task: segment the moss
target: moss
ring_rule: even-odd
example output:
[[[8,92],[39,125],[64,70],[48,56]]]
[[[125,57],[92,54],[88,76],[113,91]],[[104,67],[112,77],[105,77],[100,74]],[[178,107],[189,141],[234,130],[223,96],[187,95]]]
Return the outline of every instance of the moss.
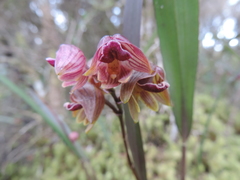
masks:
[[[188,171],[187,180],[223,180],[228,179],[235,180],[239,179],[236,172],[240,170],[240,153],[239,149],[240,145],[239,137],[240,127],[240,121],[234,120],[233,124],[229,124],[229,106],[225,101],[221,101],[212,115],[203,150],[203,164],[197,164],[199,143],[204,131],[204,127],[215,99],[208,95],[197,94],[195,103],[193,128],[187,146],[187,167]],[[142,108],[140,121],[144,143],[144,149],[146,153],[146,158],[148,175],[148,179],[155,180],[161,179],[172,180],[176,180],[179,169],[179,162],[181,158],[181,154],[180,150],[181,144],[180,140],[174,141],[170,139],[170,128],[168,111],[162,114],[151,112]],[[93,130],[88,133],[88,135],[83,134],[80,139],[82,144],[88,155],[94,173],[98,179],[111,180],[129,180],[134,178],[127,165],[126,156],[120,131],[119,122],[113,118],[111,120],[103,119],[96,124]],[[9,176],[13,179],[37,179],[80,180],[87,180],[86,174],[80,163],[79,159],[70,152],[63,143],[59,142],[51,146],[46,146],[34,156],[33,162],[22,164],[18,163],[14,164],[8,164],[5,171],[5,176]],[[108,128],[102,127],[98,123],[107,123]],[[105,139],[107,134],[108,140]]]

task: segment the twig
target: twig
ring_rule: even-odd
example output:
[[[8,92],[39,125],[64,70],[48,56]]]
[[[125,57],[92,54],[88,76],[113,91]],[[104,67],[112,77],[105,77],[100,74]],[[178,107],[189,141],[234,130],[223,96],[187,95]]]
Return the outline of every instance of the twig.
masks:
[[[115,102],[117,106],[120,113],[122,114],[124,112],[122,110],[120,98],[117,97],[114,89],[110,89],[109,91]]]
[[[126,139],[126,135],[125,131],[123,118],[121,114],[119,117],[121,128],[122,136],[124,143],[126,153],[128,164],[134,175],[137,180],[140,180],[140,178],[139,178],[135,168],[130,158],[129,152],[128,151],[128,147]]]
[[[117,115],[121,114],[121,112],[119,112],[119,110],[110,102],[106,99],[105,98],[105,103],[109,108],[113,110],[113,112]]]
[[[111,93],[111,94],[115,102],[118,109],[116,109],[114,105],[112,105],[109,101],[105,101],[106,105],[108,105],[114,112],[118,112],[115,114],[117,114],[120,122],[121,131],[123,140],[126,153],[127,159],[128,164],[130,168],[136,179],[136,180],[140,180],[140,178],[139,178],[136,170],[132,162],[128,151],[128,147],[126,134],[123,118],[123,112],[121,104],[119,104],[120,101],[118,97],[117,97],[114,89],[112,89],[108,91]]]

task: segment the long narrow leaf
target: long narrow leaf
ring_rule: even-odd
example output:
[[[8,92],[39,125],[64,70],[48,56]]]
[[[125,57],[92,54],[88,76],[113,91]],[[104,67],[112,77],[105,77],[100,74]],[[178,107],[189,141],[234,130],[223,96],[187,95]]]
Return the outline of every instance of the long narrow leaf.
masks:
[[[135,124],[133,120],[130,115],[128,107],[125,103],[123,106],[124,110],[124,118],[126,125],[129,145],[131,150],[135,168],[136,168],[137,172],[139,176],[140,180],[146,180],[147,178],[145,160],[140,127],[139,123]],[[123,33],[123,35],[131,41],[131,42],[137,46],[139,46],[140,38],[140,33],[141,13],[143,0],[134,1],[136,0],[127,0],[126,3],[124,11]]]
[[[173,103],[173,109],[175,116],[177,125],[181,134],[183,139],[186,140],[190,132],[192,124],[193,104],[193,99],[194,93],[196,72],[197,68],[198,52],[198,0],[153,0],[154,2],[155,13],[160,41],[161,50],[164,62],[164,66],[167,74],[167,80],[171,83],[170,92]]]
[[[146,166],[142,140],[140,125],[138,122],[136,125],[131,117],[127,103],[123,105],[124,113],[124,118],[127,129],[127,136],[129,144],[132,154],[134,166],[136,169],[139,176],[140,180],[147,180]]]
[[[43,111],[45,115],[50,118],[52,122],[58,126],[59,126],[61,132],[62,130],[65,135],[71,133],[71,129],[69,127],[66,123],[66,122],[62,120],[57,118],[50,110],[41,100],[33,91],[29,90],[28,89],[28,94],[29,94],[31,98],[39,108],[40,109]],[[88,160],[84,150],[82,148],[78,141],[74,141],[76,142],[72,142],[73,147],[75,150],[73,151],[77,152],[77,156],[83,160],[86,161]],[[44,120],[47,121],[47,119]],[[69,139],[68,141],[70,142]],[[66,143],[65,140],[64,142]]]
[[[6,77],[2,75],[0,75],[0,82],[3,84],[10,90],[16,94],[23,100],[35,111],[40,115],[42,116],[42,117],[58,135],[71,150],[79,157],[86,159],[86,157],[83,152],[80,152],[79,149],[76,148],[68,138],[66,133],[65,133],[60,125],[57,121],[54,116],[41,101],[38,100],[36,96],[33,95],[33,93],[28,94],[23,90],[16,85]]]

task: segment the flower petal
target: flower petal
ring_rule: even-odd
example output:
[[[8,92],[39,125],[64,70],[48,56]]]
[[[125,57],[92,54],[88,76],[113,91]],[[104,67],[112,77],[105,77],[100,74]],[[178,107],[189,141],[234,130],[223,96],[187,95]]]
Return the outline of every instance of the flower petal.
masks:
[[[98,44],[97,49],[98,49],[104,45],[108,43],[107,42],[111,41],[113,39],[112,36],[106,35],[102,37]]]
[[[86,83],[82,88],[78,89],[75,90],[71,95],[71,100],[82,105],[86,116],[89,122],[92,123],[96,121],[100,115],[101,112],[104,106],[105,102],[103,91],[92,84],[90,83]]]
[[[154,93],[159,92],[161,92],[165,90],[171,86],[166,82],[164,81],[158,84],[150,83],[140,84],[138,83],[139,86],[143,89],[150,92],[156,92]]]
[[[131,96],[135,86],[140,79],[145,78],[153,76],[147,73],[144,73],[135,71],[130,78],[127,83],[122,84],[120,92],[120,98],[123,103],[124,103],[128,102]]]
[[[140,93],[140,97],[142,101],[143,101],[146,106],[154,111],[158,111],[159,107],[158,102],[153,94],[153,93],[148,92],[144,90],[143,89]]]
[[[114,70],[113,72],[109,72],[109,70],[108,65],[110,64],[102,63],[100,64],[98,70],[98,75],[97,79],[101,82],[102,82],[102,86],[101,87],[105,89],[109,89],[117,86],[121,84],[121,83],[125,83],[128,81],[132,74],[132,70],[127,68],[123,65],[122,66],[122,62],[119,63],[118,72],[114,73]]]
[[[55,59],[51,58],[46,58],[46,60],[50,65],[54,67],[55,65]]]
[[[77,82],[75,81],[66,81],[62,83],[62,87],[65,88],[66,87],[75,85]]]
[[[62,44],[56,54],[55,68],[56,74],[61,75],[68,73],[80,72],[85,68],[86,64],[86,59],[82,51],[74,45]]]
[[[89,77],[83,76],[79,76],[79,77],[76,82],[75,86],[72,88],[71,93],[75,90],[80,88],[87,82],[88,78]]]
[[[103,45],[102,48],[102,53],[100,59],[99,59],[101,62],[110,63],[115,59],[120,60],[118,61],[123,61],[128,60],[131,56],[128,51],[124,50],[121,46],[120,42],[119,42],[115,40],[110,40],[110,41],[105,44],[107,45]]]
[[[139,120],[138,117],[139,111],[140,113],[140,108],[136,100],[132,95],[128,102],[128,106],[129,108],[130,114],[136,124]]]
[[[158,82],[163,81],[165,79],[165,75],[164,71],[161,67],[157,66],[154,67],[155,77],[155,81]]]
[[[72,111],[72,116],[75,117],[76,117],[79,111],[80,110],[75,110],[77,111]]]
[[[112,79],[109,75],[108,78],[107,82],[102,82],[101,87],[101,88],[106,89],[110,89],[115,87],[119,85],[120,85],[120,84],[117,79]]]
[[[80,79],[83,74],[87,69],[86,63],[86,59],[82,51],[78,48],[73,45],[63,44],[62,44],[56,53],[56,59],[50,58],[46,58],[47,62],[51,65],[55,67],[55,71],[61,81],[63,81],[62,86],[64,87],[71,86],[76,84],[80,84],[80,83],[75,82]],[[81,81],[81,86],[85,85],[84,84],[83,81],[82,83]]]
[[[72,103],[66,102],[64,105],[65,108],[70,111],[74,111],[78,110],[82,108],[82,105],[76,103]]]
[[[103,37],[101,39],[98,44],[97,49],[98,49],[104,45],[106,45],[109,41],[113,40],[121,42],[130,43],[131,43],[130,41],[121,35],[119,34],[114,34],[113,36],[107,35],[106,35]]]
[[[76,121],[77,123],[81,123],[84,122],[85,118],[86,120],[86,115],[84,111],[84,109],[80,109],[76,117]]]
[[[97,73],[99,62],[97,61],[99,61],[101,49],[98,49],[91,61],[91,63],[90,67],[84,74],[84,76],[88,76],[93,75]]]
[[[101,63],[99,66],[97,79],[102,83],[101,86],[104,89],[110,89],[119,85],[120,83],[118,81],[118,77],[113,78],[112,75],[114,74],[109,74],[108,71],[108,67],[107,69],[108,64],[104,63]]]
[[[80,70],[76,72],[65,73],[61,74],[58,75],[58,78],[62,81],[76,81],[79,76],[83,76],[81,74],[81,70]]]
[[[131,58],[127,61],[130,67],[134,70],[142,72],[151,73],[152,71],[151,65],[146,57],[140,49],[134,45],[130,43],[128,43],[122,42],[121,44],[124,50],[128,51],[131,56]]]
[[[170,96],[168,90],[167,89],[159,93],[153,93],[157,100],[163,104],[168,106],[172,106],[171,99],[170,101]]]
[[[117,80],[121,83],[125,83],[128,82],[133,72],[132,70],[128,68],[123,65],[124,62],[121,62],[120,72],[119,76],[119,80]]]
[[[83,122],[84,127],[85,126],[89,124],[90,123],[86,117]]]
[[[85,130],[85,133],[87,133],[93,128],[94,124],[95,123],[90,123],[92,124],[89,124]]]

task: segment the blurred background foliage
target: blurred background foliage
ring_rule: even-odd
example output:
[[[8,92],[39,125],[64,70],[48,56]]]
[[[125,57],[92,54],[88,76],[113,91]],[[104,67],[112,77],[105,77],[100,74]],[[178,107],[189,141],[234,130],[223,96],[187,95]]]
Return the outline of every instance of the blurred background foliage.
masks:
[[[0,74],[6,76],[19,87],[25,89],[32,89],[58,118],[65,121],[72,129],[80,133],[79,142],[90,160],[90,164],[97,179],[116,180],[121,179],[125,180],[134,179],[126,163],[125,154],[120,132],[119,123],[110,109],[106,108],[101,117],[89,134],[84,134],[84,127],[76,124],[70,113],[63,108],[63,103],[67,101],[69,89],[63,89],[52,68],[45,61],[45,57],[55,57],[55,53],[61,43],[71,43],[81,48],[89,60],[93,56],[98,42],[101,37],[108,34],[112,35],[121,32],[124,1],[104,0],[67,0],[23,0],[19,1],[9,0],[1,0],[0,5]],[[214,180],[239,179],[240,159],[240,114],[239,110],[240,92],[240,52],[239,48],[240,32],[239,26],[240,20],[240,0],[200,0],[200,11],[199,58],[194,109],[194,121],[188,144],[187,165],[187,180]],[[0,180],[55,179],[83,180],[88,178],[82,167],[81,161],[68,149],[54,132],[43,120],[40,114],[36,113],[23,100],[13,93],[4,85],[0,84]],[[180,143],[171,109],[164,106],[156,113],[143,108],[140,119],[146,156],[148,179],[161,179],[172,180],[176,179],[179,170],[180,152]],[[141,47],[150,61],[163,65],[156,30],[152,0],[145,0],[143,6],[141,33]],[[199,150],[202,144],[202,155],[199,159]],[[206,137],[205,141],[202,143],[202,137]]]

